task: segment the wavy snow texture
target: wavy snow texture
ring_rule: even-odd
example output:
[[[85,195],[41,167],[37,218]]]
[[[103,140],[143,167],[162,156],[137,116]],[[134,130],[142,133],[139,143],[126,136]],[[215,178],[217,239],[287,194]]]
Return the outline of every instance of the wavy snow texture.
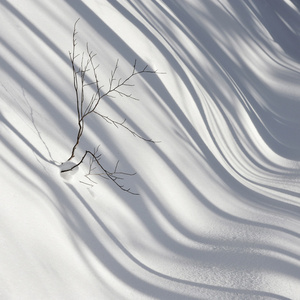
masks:
[[[174,0],[147,1],[57,0],[43,2],[14,0],[2,0],[0,4],[0,112],[1,160],[0,261],[1,299],[300,299],[299,203],[300,103],[299,5],[297,1],[261,0],[234,1]],[[113,167],[118,158],[125,170],[139,172],[125,183],[141,195],[137,197],[120,192],[103,179],[93,186],[86,185],[85,168],[81,168],[70,181],[62,181],[58,166],[67,159],[76,135],[76,114],[68,52],[71,48],[73,24],[80,17],[78,28],[78,46],[84,49],[86,41],[97,54],[100,66],[99,75],[105,84],[117,58],[120,62],[120,76],[126,76],[135,60],[167,74],[136,78],[133,92],[140,102],[131,102],[125,99],[107,99],[101,105],[104,112],[120,120],[126,117],[129,126],[141,134],[163,142],[155,145],[148,144],[110,126],[97,118],[90,118],[78,154],[101,144],[104,165]]]

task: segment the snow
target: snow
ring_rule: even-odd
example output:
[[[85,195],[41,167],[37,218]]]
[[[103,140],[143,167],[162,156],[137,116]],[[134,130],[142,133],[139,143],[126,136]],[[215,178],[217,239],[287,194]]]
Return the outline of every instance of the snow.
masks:
[[[0,227],[0,299],[300,299],[300,208],[299,204],[300,160],[300,53],[300,8],[297,1],[166,0],[152,1],[54,0],[49,2],[0,0],[0,151],[1,160],[0,177],[1,194]],[[71,51],[73,26],[78,17],[78,47],[84,52],[86,41],[96,54],[101,82],[107,86],[111,70],[119,59],[119,73],[122,78],[131,73],[135,58],[140,69],[146,64],[159,73],[134,77],[132,91],[138,100],[106,98],[101,104],[101,112],[121,122],[125,117],[128,126],[143,136],[161,142],[147,143],[93,115],[88,121],[74,160],[67,162],[77,135],[76,107],[68,52]],[[137,172],[136,176],[124,176],[124,185],[140,195],[136,196],[120,190],[112,181],[94,177],[92,182],[87,178],[88,160],[70,174],[61,173],[61,169],[78,163],[86,150],[93,151],[100,144],[103,165],[112,171],[118,159],[120,170],[130,173]]]

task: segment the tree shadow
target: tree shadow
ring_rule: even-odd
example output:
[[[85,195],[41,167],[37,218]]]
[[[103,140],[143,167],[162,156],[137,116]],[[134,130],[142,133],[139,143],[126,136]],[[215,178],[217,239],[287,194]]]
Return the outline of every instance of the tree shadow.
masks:
[[[275,299],[286,299],[288,298],[271,293],[260,291],[230,288],[214,285],[204,284],[178,278],[159,272],[143,263],[142,261],[135,257],[109,229],[88,202],[82,197],[77,189],[73,186],[68,184],[69,189],[74,193],[76,199],[79,199],[82,204],[91,216],[104,231],[107,235],[125,256],[142,270],[161,280],[185,286],[195,287],[199,289],[199,295],[206,290],[225,293],[229,295],[233,294],[243,296],[272,297]],[[90,234],[86,235],[89,231],[89,225],[85,223],[81,217],[81,213],[77,212],[72,209],[72,213],[74,213],[74,218],[69,218],[78,221],[80,225],[71,225],[71,227],[78,228],[85,228],[84,233],[87,245],[94,254],[101,262],[105,263],[106,267],[116,276],[126,284],[143,293],[148,296],[169,299],[182,299],[183,296],[169,289],[151,285],[151,284],[142,280],[137,276],[133,274],[126,268],[116,261],[107,250],[103,248],[100,241],[90,232]],[[211,251],[205,253],[198,250],[193,250],[183,246],[184,247],[183,252],[186,256],[191,256],[193,251],[200,257],[203,255],[207,258],[211,255]],[[291,264],[291,274],[295,274],[298,269]],[[198,299],[198,297],[184,295],[185,299]],[[88,240],[88,236],[97,241],[96,243]],[[149,215],[144,215],[143,218],[153,218]],[[272,264],[278,265],[278,261],[272,261]],[[164,235],[164,238],[170,239],[170,237]],[[175,245],[175,249],[178,248],[179,244]],[[161,228],[156,228],[161,232]],[[237,254],[235,253],[235,259],[237,258]],[[212,255],[215,260],[216,256]],[[79,238],[82,238],[81,233]]]
[[[207,93],[209,100],[216,108],[228,128],[233,140],[244,155],[241,163],[246,169],[250,161],[257,169],[267,172],[269,176],[284,176],[293,170],[277,164],[259,149],[243,123],[243,119],[228,97],[225,97],[219,83],[212,80],[212,75],[191,55],[186,59],[174,46],[167,36],[172,36],[173,42],[184,48],[180,41],[168,26],[142,3],[129,2],[138,14],[144,17],[144,23],[118,2],[112,0],[108,2],[147,37],[153,43],[168,62],[187,88],[204,123],[211,139],[222,159],[217,157],[201,134],[195,128],[194,123],[165,86],[159,75],[151,79],[151,84],[144,83],[156,106],[166,111],[165,115],[175,120],[174,127],[183,127],[186,133],[178,129],[180,136],[177,140],[183,143],[192,139],[195,152],[204,157],[211,169],[227,188],[232,197],[247,196],[246,204],[267,211],[270,215],[274,212],[296,220],[299,218],[300,209],[297,204],[291,204],[268,196],[244,184],[242,179],[255,185],[274,190],[293,197],[299,197],[299,193],[261,183],[258,178],[252,179],[235,167],[217,138],[210,119],[204,107],[204,101],[199,90],[200,84]],[[283,137],[287,127],[293,129],[293,138],[297,135],[298,125],[279,122],[271,112],[260,106],[246,82],[249,81],[252,87],[264,89],[256,75],[251,72],[244,62],[240,61],[240,66],[224,51],[221,44],[210,32],[208,27],[201,27],[201,23],[190,17],[189,13],[182,4],[170,1],[163,1],[177,18],[175,18],[156,3],[152,4],[167,18],[180,29],[201,52],[225,85],[231,88],[262,138],[274,151],[289,158],[299,159],[298,144],[293,148],[289,143],[284,144],[270,133],[270,127],[279,132],[279,137]],[[68,222],[69,226],[86,245],[97,259],[121,281],[144,294],[164,299],[169,298],[179,299],[183,296],[166,287],[162,288],[140,278],[114,257],[99,238],[93,233],[77,208],[69,200],[63,200],[58,209]],[[123,255],[138,269],[164,281],[199,289],[240,295],[286,299],[282,296],[262,291],[231,288],[218,285],[199,283],[174,277],[157,271],[133,255],[104,223],[89,203],[74,186],[67,184],[68,188],[94,221],[98,224]],[[169,251],[185,258],[193,257],[215,265],[223,266],[222,260],[234,264],[236,258],[246,270],[248,261],[243,263],[244,254],[238,254],[234,251],[214,253],[189,247],[178,242],[163,229],[142,203],[136,208],[126,196],[119,195],[145,225],[160,244],[166,247]],[[229,213],[214,203],[214,199],[207,199],[202,192],[203,186],[197,186],[191,181],[189,171],[180,169],[165,152],[158,147],[153,147],[155,153],[178,178],[201,204],[219,219],[233,224],[266,230],[291,237],[298,241],[300,234],[281,225],[275,225],[251,220]],[[142,192],[140,196],[149,198],[171,226],[182,235],[191,240],[205,245],[238,249],[253,247],[257,250],[272,251],[299,261],[299,255],[276,246],[254,243],[208,238],[189,230],[178,221],[163,204],[163,197],[159,198],[148,182],[139,176],[135,185]],[[143,60],[135,51],[126,44],[126,39],[120,37],[91,10],[82,1],[67,1],[90,26],[99,29],[99,34],[110,46],[121,50],[124,60],[131,63],[135,58]],[[1,63],[10,76],[23,83],[26,91],[34,98],[44,100],[52,116],[56,116],[65,132],[75,131],[75,126],[64,118],[64,114],[39,92],[34,85],[2,58]],[[299,280],[298,265],[265,255],[265,265],[270,273],[282,273]],[[68,59],[56,46],[21,14],[5,1],[6,8],[11,11],[66,63]],[[39,158],[51,163],[26,137],[22,136],[4,116],[0,115],[1,121],[31,149]],[[150,31],[146,19],[150,16],[169,34],[165,36],[163,32],[154,33]],[[64,197],[66,191],[58,189],[55,182],[46,178],[41,179],[54,191],[57,199]],[[228,15],[213,3],[206,2],[206,9],[211,13],[228,19]],[[101,134],[109,149],[115,149],[121,146],[104,130]],[[43,77],[42,81],[62,99],[66,96],[54,87]],[[250,254],[246,257],[257,264],[262,261],[258,254]],[[5,47],[23,62],[27,67],[32,68],[8,45],[3,41]],[[120,115],[123,111],[112,101],[110,107]],[[127,156],[119,152],[120,160],[131,166]],[[244,138],[252,145],[249,151],[242,142]],[[88,138],[85,142],[89,148],[94,145],[94,141]],[[133,126],[143,133],[144,129],[133,121]],[[97,128],[91,127],[92,134],[100,136]],[[276,96],[274,92],[267,90],[266,95],[271,97]],[[94,266],[89,265],[92,272],[98,276]],[[34,168],[24,157],[24,162],[30,168]],[[230,27],[221,29],[225,32],[234,29]],[[208,21],[208,16],[204,15],[198,16]],[[297,58],[289,46],[290,54]],[[274,12],[276,21],[279,12]],[[277,42],[282,42],[276,34]],[[191,77],[197,81],[199,85],[192,81]],[[157,36],[163,36],[162,42]],[[31,70],[40,76],[37,70]],[[238,133],[237,127],[242,128]]]

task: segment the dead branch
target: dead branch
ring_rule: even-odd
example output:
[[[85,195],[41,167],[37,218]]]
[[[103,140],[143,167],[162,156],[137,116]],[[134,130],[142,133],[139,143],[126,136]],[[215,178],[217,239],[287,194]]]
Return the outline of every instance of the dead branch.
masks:
[[[95,181],[91,180],[90,176],[100,176],[111,181],[122,190],[129,193],[133,195],[138,195],[138,193],[133,192],[130,188],[126,188],[124,184],[123,186],[119,181],[124,179],[125,176],[133,176],[137,173],[130,173],[118,171],[118,167],[119,161],[117,162],[113,171],[109,171],[104,167],[103,166],[100,161],[101,153],[100,155],[95,152],[96,151],[92,152],[88,150],[87,149],[79,162],[68,169],[63,170],[61,171],[62,173],[71,171],[77,167],[82,164],[87,155],[90,155],[91,157],[89,168],[89,172],[86,176],[91,182],[96,183]],[[102,172],[100,173],[94,173],[92,172],[96,169],[92,166],[95,164]]]
[[[69,57],[71,62],[73,77],[73,85],[75,92],[78,128],[76,141],[72,148],[71,154],[68,160],[70,160],[75,157],[75,152],[84,131],[85,121],[88,116],[94,113],[102,118],[109,123],[114,125],[117,127],[119,126],[128,131],[135,136],[149,142],[156,143],[151,139],[142,137],[123,123],[126,122],[117,122],[97,111],[98,106],[101,100],[105,97],[109,97],[114,98],[115,94],[121,97],[126,97],[135,100],[139,100],[130,93],[126,93],[123,89],[125,87],[133,87],[134,85],[129,81],[135,76],[145,73],[155,74],[157,71],[150,70],[147,65],[142,69],[138,71],[137,68],[137,60],[135,60],[130,75],[123,79],[121,78],[117,79],[117,71],[119,67],[119,61],[117,60],[114,68],[111,72],[108,84],[108,88],[105,92],[101,92],[104,86],[100,84],[97,73],[97,70],[99,66],[94,63],[94,59],[97,55],[90,50],[87,42],[86,47],[87,57],[85,61],[85,53],[81,53],[81,60],[78,67],[76,63],[76,60],[80,55],[76,53],[77,39],[76,37],[78,33],[76,27],[79,19],[74,23],[72,46],[72,51],[69,52]],[[86,99],[86,95],[85,91],[87,87],[91,87],[95,90],[90,99]],[[87,75],[89,70],[93,79],[89,82],[87,79]]]
[[[134,85],[131,80],[136,76],[144,73],[155,74],[159,72],[149,69],[148,65],[138,71],[137,66],[137,60],[134,61],[133,67],[131,73],[124,79],[118,77],[119,60],[117,60],[108,80],[108,86],[105,91],[104,85],[101,86],[97,72],[99,66],[95,62],[96,53],[90,50],[87,42],[86,47],[86,53],[78,54],[76,49],[77,43],[77,30],[76,28],[79,18],[74,25],[72,37],[72,50],[68,52],[71,63],[73,78],[73,85],[75,93],[77,120],[78,127],[76,139],[71,151],[68,161],[75,157],[75,153],[78,145],[83,134],[87,117],[93,114],[99,116],[107,122],[118,128],[122,128],[129,132],[134,136],[148,142],[157,143],[150,138],[146,138],[137,133],[125,124],[126,118],[121,122],[116,121],[98,111],[99,105],[102,99],[106,97],[114,98],[115,96],[126,97],[135,100],[139,100],[130,93],[124,91],[124,88],[133,87]],[[87,150],[80,160],[78,164],[68,169],[61,172],[68,172],[80,165],[88,154],[90,157],[90,162],[88,174],[86,176],[91,182],[95,182],[90,177],[97,175],[111,180],[121,189],[132,194],[131,190],[124,187],[119,181],[122,180],[124,175],[132,176],[133,174],[117,171],[118,163],[117,161],[114,171],[110,172],[101,165],[100,161],[101,155],[98,154],[98,148],[92,152]],[[99,173],[93,173],[96,167],[102,171]],[[93,91],[89,98],[87,91]],[[76,62],[80,59],[79,63]]]

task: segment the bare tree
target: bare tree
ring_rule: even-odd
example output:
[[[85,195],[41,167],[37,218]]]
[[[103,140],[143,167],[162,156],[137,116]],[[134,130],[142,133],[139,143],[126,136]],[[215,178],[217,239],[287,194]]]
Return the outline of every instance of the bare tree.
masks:
[[[68,52],[71,63],[73,75],[73,84],[75,92],[78,130],[76,140],[72,148],[68,161],[75,157],[75,153],[78,145],[83,134],[87,117],[94,115],[100,117],[107,122],[117,127],[121,127],[135,136],[145,141],[155,143],[152,139],[143,137],[130,128],[126,124],[126,119],[120,122],[115,120],[103,114],[99,110],[99,104],[104,97],[114,98],[115,96],[126,97],[134,100],[138,100],[133,95],[124,91],[124,88],[135,86],[131,83],[131,79],[136,76],[144,73],[155,74],[159,72],[150,70],[147,65],[141,69],[137,71],[137,61],[135,60],[130,74],[125,79],[117,78],[118,59],[108,81],[108,86],[105,91],[104,86],[100,84],[97,73],[98,65],[94,64],[95,53],[89,49],[88,42],[86,45],[86,55],[83,51],[81,55],[76,53],[77,40],[76,36],[78,33],[76,28],[79,18],[74,25],[72,42],[73,42],[72,51]],[[111,172],[104,168],[100,161],[99,146],[92,152],[87,149],[77,164],[68,169],[63,170],[62,172],[68,172],[79,166],[87,156],[90,156],[90,167],[88,177],[89,179],[96,167],[100,169],[101,173],[95,173],[92,175],[99,175],[114,182],[118,187],[127,192],[134,194],[129,188],[125,188],[120,182],[125,175],[133,176],[136,173],[129,173],[117,171],[119,162],[117,162],[115,168]],[[88,97],[87,89],[93,90],[92,95]],[[76,60],[82,56],[78,65]]]

